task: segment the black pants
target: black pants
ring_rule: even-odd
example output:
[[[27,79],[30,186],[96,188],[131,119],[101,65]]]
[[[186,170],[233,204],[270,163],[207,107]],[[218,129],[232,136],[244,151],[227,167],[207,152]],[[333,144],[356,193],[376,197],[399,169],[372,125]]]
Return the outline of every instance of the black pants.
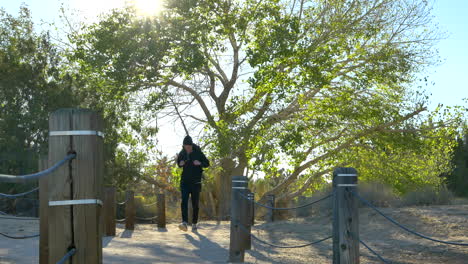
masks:
[[[192,223],[195,224],[198,222],[199,206],[200,193],[201,189],[201,184],[181,184],[180,188],[181,190],[182,201],[181,204],[182,218],[183,222],[188,222],[188,205],[189,195],[191,195],[192,206],[193,212],[193,216]]]

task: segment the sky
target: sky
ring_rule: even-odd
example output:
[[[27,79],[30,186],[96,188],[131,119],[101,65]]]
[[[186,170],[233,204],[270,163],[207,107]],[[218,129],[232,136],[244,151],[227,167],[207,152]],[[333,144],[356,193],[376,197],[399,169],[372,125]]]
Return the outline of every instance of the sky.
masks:
[[[433,109],[440,103],[446,106],[462,105],[466,106],[463,99],[468,97],[468,81],[464,78],[468,76],[467,67],[468,57],[468,0],[434,0],[434,8],[432,14],[441,31],[447,33],[447,38],[441,40],[436,46],[439,51],[439,55],[442,62],[437,66],[429,68],[424,75],[429,77],[429,85],[426,89],[431,94],[429,107]],[[81,16],[86,18],[90,21],[96,18],[98,14],[109,9],[122,6],[126,0],[4,0],[0,0],[0,7],[4,8],[9,14],[17,14],[20,4],[25,3],[30,7],[33,18],[38,24],[42,21],[60,23],[59,13],[61,2],[68,8],[79,10]],[[166,124],[159,123],[160,127],[159,140],[160,150],[169,155],[175,154],[180,148],[182,140],[185,134],[180,124],[171,122]],[[157,2],[157,0],[133,0],[143,2]]]

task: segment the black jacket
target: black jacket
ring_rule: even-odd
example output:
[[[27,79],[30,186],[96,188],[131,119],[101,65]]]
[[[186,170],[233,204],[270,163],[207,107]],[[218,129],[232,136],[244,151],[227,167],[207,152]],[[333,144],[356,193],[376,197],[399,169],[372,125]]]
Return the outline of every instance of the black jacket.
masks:
[[[202,174],[203,172],[203,168],[209,167],[210,164],[209,161],[201,150],[200,147],[194,144],[193,146],[193,150],[189,155],[183,148],[178,156],[177,165],[183,169],[181,180],[181,184],[196,184],[201,183]],[[201,162],[201,166],[195,166],[193,163],[194,160],[197,160]],[[180,161],[185,161],[185,166],[180,166]]]

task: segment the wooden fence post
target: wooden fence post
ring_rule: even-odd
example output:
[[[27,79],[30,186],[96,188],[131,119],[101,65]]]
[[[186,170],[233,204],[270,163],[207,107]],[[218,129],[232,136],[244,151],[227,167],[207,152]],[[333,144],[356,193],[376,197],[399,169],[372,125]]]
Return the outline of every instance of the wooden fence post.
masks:
[[[247,190],[244,194],[246,198],[241,198],[241,206],[240,215],[241,223],[244,227],[245,230],[241,231],[241,238],[244,250],[250,250],[251,248],[251,238],[250,233],[251,235],[252,217],[252,210],[253,204],[251,201],[251,194],[250,190]]]
[[[82,109],[61,109],[50,114],[49,127],[50,134],[49,143],[49,164],[54,164],[73,152],[78,156],[67,165],[61,167],[48,176],[48,199],[49,203],[48,212],[49,263],[55,263],[59,260],[72,248],[76,248],[76,254],[65,263],[102,263],[101,211],[102,201],[103,161],[103,123],[100,115],[90,110]]]
[[[126,191],[125,216],[126,216],[125,225],[125,229],[130,230],[134,230],[136,213],[136,210],[134,198],[134,191]]]
[[[275,207],[275,196],[274,194],[271,194],[267,195],[267,200],[266,204],[271,207]],[[266,221],[269,222],[273,222],[274,220],[274,210],[272,209],[268,209],[267,207]]]
[[[48,243],[48,184],[48,176],[39,178],[39,204],[40,229],[39,262],[41,264],[48,264],[49,262],[48,258],[49,258],[48,250],[49,252]],[[48,168],[48,159],[46,155],[40,157],[38,167],[40,172],[41,171]]]
[[[103,212],[104,218],[103,216],[104,222],[104,235],[107,236],[115,236],[116,234],[116,188],[114,187],[106,187],[104,190],[104,203],[103,208],[104,214]]]
[[[357,171],[353,168],[336,168],[333,173],[333,185],[334,189],[333,204],[333,264],[359,264],[359,220],[358,205],[357,200],[351,192],[357,192]]]
[[[165,228],[166,226],[166,221],[165,202],[165,196],[164,192],[157,194],[157,227],[160,228]]]
[[[254,205],[253,201],[255,201],[255,194],[254,192],[250,192],[248,195],[249,198],[252,202],[248,203],[250,204],[250,212],[251,226],[254,226],[255,224],[255,203]]]
[[[248,178],[245,176],[233,176],[232,179],[231,204],[231,216],[230,237],[229,262],[239,263],[240,262],[244,262],[244,256],[245,252],[243,239],[246,231],[239,226],[245,222],[241,219],[242,215],[241,211],[244,203],[242,201],[243,198],[238,194],[241,193],[246,195],[247,191],[248,182]]]

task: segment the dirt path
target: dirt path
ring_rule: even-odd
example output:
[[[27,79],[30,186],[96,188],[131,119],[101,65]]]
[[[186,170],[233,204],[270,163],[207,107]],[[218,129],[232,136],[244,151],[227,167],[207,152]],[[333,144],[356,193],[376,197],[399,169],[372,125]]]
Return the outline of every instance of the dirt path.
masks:
[[[212,223],[204,223],[201,227],[198,232],[183,232],[178,229],[176,224],[171,224],[167,225],[167,229],[158,229],[153,225],[138,225],[135,231],[125,231],[119,226],[116,237],[112,238],[104,238],[104,263],[126,264],[131,263],[226,263],[229,243],[228,236],[228,227],[226,223],[219,225]]]
[[[104,263],[120,264],[139,263],[226,263],[229,243],[229,223],[203,222],[198,233],[179,231],[176,224],[168,224],[167,229],[159,230],[153,225],[138,225],[135,231],[123,231],[121,224],[118,228],[116,237],[107,237],[103,239]],[[393,264],[414,264],[418,263],[433,264],[468,264],[468,247],[443,245],[420,239],[397,228],[369,209],[360,209],[360,238]],[[459,205],[455,206],[442,206],[399,208],[393,209],[385,208],[381,210],[413,229],[439,239],[464,242],[468,242],[468,205]],[[318,240],[331,234],[331,217],[328,212],[317,216],[269,224],[257,222],[254,228],[253,234],[272,243],[283,245],[296,245]],[[297,264],[301,263],[330,264],[332,256],[331,239],[316,245],[297,249],[276,249],[254,242],[252,250],[246,252],[246,263],[274,263]],[[24,264],[37,263],[38,255],[38,239],[12,240],[0,237],[0,263],[13,263]],[[20,221],[0,219],[0,232],[27,235],[37,232],[37,221]],[[361,247],[361,263],[381,263],[367,249]]]

